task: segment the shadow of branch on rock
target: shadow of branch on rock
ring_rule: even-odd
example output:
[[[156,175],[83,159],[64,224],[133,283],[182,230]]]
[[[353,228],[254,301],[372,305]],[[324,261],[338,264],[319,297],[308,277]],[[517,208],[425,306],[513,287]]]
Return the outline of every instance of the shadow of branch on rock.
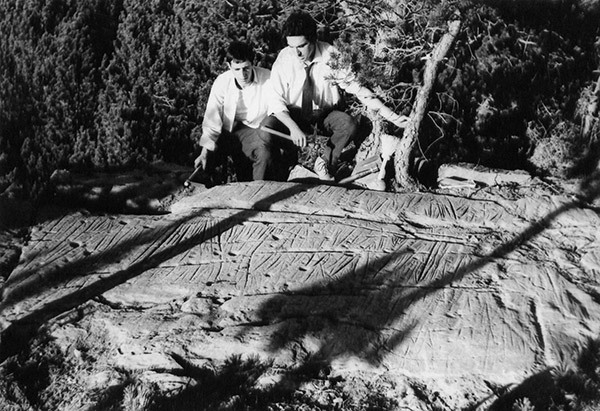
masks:
[[[294,347],[307,340],[314,349],[310,354],[310,358],[328,364],[338,361],[356,360],[378,366],[384,356],[390,354],[419,328],[419,319],[408,315],[416,301],[431,300],[431,304],[436,304],[435,295],[479,270],[515,251],[541,234],[561,215],[576,208],[586,207],[600,195],[599,177],[595,175],[582,183],[580,196],[533,222],[524,230],[481,257],[471,256],[472,260],[453,269],[441,272],[429,281],[414,283],[412,279],[420,277],[409,268],[396,262],[406,253],[407,249],[398,249],[386,256],[347,270],[336,279],[325,284],[310,285],[270,297],[260,305],[254,314],[255,323],[242,327],[238,333],[238,338],[243,339],[255,324],[270,325],[276,328],[268,343],[268,350],[276,355],[286,351],[294,351]],[[302,384],[292,368],[279,384],[285,386]],[[294,358],[297,362],[296,370],[300,370],[304,365],[302,358]],[[438,267],[451,268],[452,264],[440,263]],[[381,282],[374,284],[371,280],[377,276]]]
[[[99,252],[90,253],[87,257],[85,253],[67,264],[62,264],[55,258],[43,264],[37,265],[33,268],[14,272],[4,284],[3,293],[0,305],[0,310],[6,307],[37,295],[45,290],[62,285],[78,278],[82,278],[90,274],[100,272],[106,267],[130,254],[136,247],[147,246],[152,249],[158,238],[166,238],[180,226],[193,219],[199,217],[203,213],[195,213],[156,228],[145,231],[138,235],[118,242]],[[43,251],[49,254],[57,250],[40,250],[29,254],[28,261],[34,261],[43,257]],[[66,245],[67,248],[78,248],[76,241]],[[64,258],[65,254],[58,257]]]
[[[244,221],[259,213],[265,206],[292,196],[306,190],[307,186],[295,184],[287,188],[256,202],[252,209],[241,211],[208,228],[167,246],[169,237],[177,228],[199,216],[203,212],[194,212],[176,220],[157,230],[151,230],[142,235],[115,244],[99,253],[84,257],[72,263],[55,268],[50,263],[42,278],[35,278],[36,271],[31,271],[19,276],[20,283],[15,278],[6,283],[6,287],[16,283],[14,288],[4,296],[0,306],[0,312],[8,306],[39,293],[41,289],[49,289],[90,274],[97,273],[100,268],[128,254],[134,247],[144,244],[151,244],[150,250],[146,250],[136,261],[124,269],[98,277],[91,281],[87,281],[80,287],[70,288],[68,292],[40,307],[34,309],[13,321],[0,334],[0,362],[26,345],[39,327],[49,320],[117,286],[206,241],[218,236]]]

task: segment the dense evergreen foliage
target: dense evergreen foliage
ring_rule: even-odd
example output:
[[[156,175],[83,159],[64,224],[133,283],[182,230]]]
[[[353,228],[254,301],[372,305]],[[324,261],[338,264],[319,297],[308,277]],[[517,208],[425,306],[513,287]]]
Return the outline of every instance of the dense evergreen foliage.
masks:
[[[566,157],[580,156],[590,141],[574,143],[578,137],[580,97],[593,85],[598,56],[595,43],[599,35],[596,16],[586,15],[573,6],[508,12],[466,1],[452,2],[389,1],[239,0],[208,1],[158,0],[40,0],[32,2],[1,0],[0,11],[0,191],[13,183],[22,185],[25,193],[39,195],[54,170],[61,168],[86,170],[138,166],[158,159],[191,165],[201,117],[213,79],[224,70],[223,50],[231,39],[249,40],[258,50],[258,64],[269,68],[282,44],[279,28],[288,10],[301,5],[318,19],[321,37],[335,42],[342,51],[341,61],[352,65],[366,84],[374,88],[389,105],[408,115],[422,73],[424,58],[439,38],[451,13],[459,11],[464,26],[437,84],[437,97],[431,101],[429,120],[423,126],[420,151],[434,161],[468,161],[496,167],[527,167],[536,149],[549,141],[566,140]]]
[[[0,29],[2,40],[0,44],[0,147],[2,154],[0,161],[0,187],[4,188],[14,180],[28,183],[30,191],[39,192],[55,168],[68,166],[75,149],[75,141],[94,133],[98,96],[103,89],[101,72],[104,62],[112,54],[121,6],[118,2],[58,0],[45,2],[2,1],[0,11]]]
[[[0,6],[0,28],[3,40],[0,44],[0,147],[0,190],[15,182],[25,184],[25,191],[34,195],[40,194],[53,171],[59,168],[82,169],[140,166],[156,159],[191,164],[194,147],[193,128],[200,123],[212,81],[224,68],[223,51],[231,39],[250,39],[262,53],[261,65],[268,65],[280,46],[279,26],[280,10],[269,1],[247,1],[240,4],[222,1],[205,1],[73,0],[50,0],[30,2],[1,1]]]

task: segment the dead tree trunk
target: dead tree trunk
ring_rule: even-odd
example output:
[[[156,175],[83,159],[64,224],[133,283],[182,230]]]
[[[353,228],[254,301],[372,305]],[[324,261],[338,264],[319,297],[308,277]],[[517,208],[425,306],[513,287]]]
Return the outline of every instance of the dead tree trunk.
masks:
[[[411,154],[417,142],[419,130],[427,109],[428,103],[430,99],[440,62],[444,59],[459,32],[461,21],[456,20],[449,23],[449,27],[448,32],[444,34],[440,41],[434,48],[426,63],[424,73],[423,84],[417,94],[410,116],[410,120],[407,127],[405,128],[403,137],[398,142],[394,156],[394,165],[396,178],[396,182],[399,186],[407,188],[412,188],[416,187],[416,183],[409,173]]]

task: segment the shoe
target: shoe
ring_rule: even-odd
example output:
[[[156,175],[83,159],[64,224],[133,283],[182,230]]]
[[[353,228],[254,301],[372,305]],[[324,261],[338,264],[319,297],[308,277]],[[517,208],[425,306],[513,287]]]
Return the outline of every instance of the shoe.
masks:
[[[317,157],[314,164],[314,172],[316,173],[320,180],[325,181],[333,181],[334,179],[329,173],[326,161],[320,157]]]

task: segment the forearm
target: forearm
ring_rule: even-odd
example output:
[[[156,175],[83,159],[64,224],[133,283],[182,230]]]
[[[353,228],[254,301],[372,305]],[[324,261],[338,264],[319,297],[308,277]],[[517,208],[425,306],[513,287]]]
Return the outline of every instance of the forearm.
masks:
[[[400,128],[405,128],[408,121],[408,117],[396,113],[388,107],[378,98],[371,91],[357,94],[358,99],[364,104],[364,106],[373,111],[388,121],[394,124]],[[363,87],[362,89],[369,90]]]
[[[273,114],[276,118],[288,128],[290,134],[290,138],[294,143],[298,147],[306,147],[307,139],[305,134],[291,117],[288,111],[281,111]]]
[[[339,83],[341,88],[350,93],[355,95],[361,102],[364,106],[373,111],[400,128],[404,128],[409,118],[407,117],[396,113],[384,104],[370,89],[359,84],[357,80],[352,75],[346,75],[345,80]]]
[[[222,131],[224,123],[223,114],[223,110],[225,99],[225,94],[227,90],[226,86],[223,82],[221,77],[219,77],[211,89],[207,103],[202,123],[202,135],[199,142],[199,145],[206,148],[211,151],[215,151],[218,139]]]
[[[380,104],[375,110],[380,116],[394,124],[400,128],[405,128],[407,123],[409,119],[407,116],[401,115],[396,113],[386,106],[377,98]]]
[[[217,147],[217,141],[219,137],[220,133],[213,129],[208,127],[203,127],[202,134],[198,143],[200,146],[210,151],[215,151]]]
[[[301,132],[300,128],[297,124],[291,117],[288,111],[280,111],[272,114],[281,122],[281,123],[287,127],[290,132],[290,133],[295,132]]]

